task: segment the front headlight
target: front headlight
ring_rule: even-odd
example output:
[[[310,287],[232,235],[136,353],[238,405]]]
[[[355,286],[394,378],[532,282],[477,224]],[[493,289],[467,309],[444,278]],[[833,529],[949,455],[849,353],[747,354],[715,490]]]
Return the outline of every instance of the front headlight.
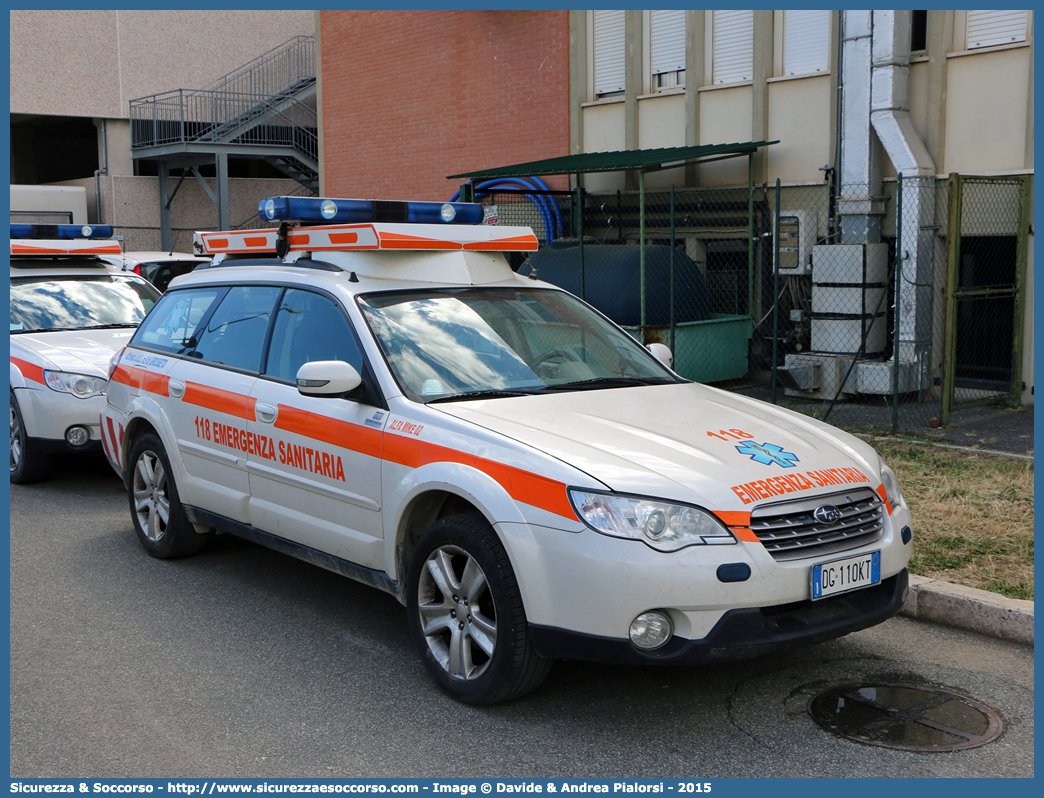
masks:
[[[695,545],[733,544],[737,539],[709,512],[693,506],[675,504],[644,497],[570,489],[569,494],[573,505],[581,519],[594,530],[605,535],[642,541],[656,550],[668,552]]]
[[[45,370],[44,374],[46,385],[54,391],[69,393],[81,399],[105,394],[106,383],[104,379],[92,376],[79,374]]]
[[[887,498],[892,508],[898,507],[902,501],[898,480],[894,472],[885,464],[883,460],[880,460],[880,474]]]

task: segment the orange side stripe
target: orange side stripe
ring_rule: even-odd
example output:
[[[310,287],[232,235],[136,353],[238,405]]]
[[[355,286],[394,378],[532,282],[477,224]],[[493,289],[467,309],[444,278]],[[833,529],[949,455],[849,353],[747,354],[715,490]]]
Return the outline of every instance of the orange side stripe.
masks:
[[[268,245],[268,237],[244,237],[244,243],[246,247],[263,247]]]
[[[276,421],[274,426],[279,429],[377,458],[381,458],[381,431],[339,420],[280,404]]]
[[[118,365],[110,377],[110,381],[112,381],[128,385],[133,387],[135,385],[132,381],[129,368],[122,365]]]
[[[164,396],[169,396],[168,388],[169,384],[169,377],[145,371],[142,377],[142,389],[148,392]]]
[[[535,236],[522,236],[518,237],[504,238],[486,242],[476,242],[465,244],[463,248],[466,250],[484,250],[488,251],[492,250],[505,251],[534,251],[539,247],[539,242]]]
[[[295,235],[288,235],[288,239],[291,245],[304,246],[308,244],[310,239],[309,235],[305,234],[297,234]]]
[[[181,401],[220,412],[250,421],[255,420],[254,407],[257,401],[252,397],[187,381],[185,393]]]
[[[24,377],[41,384],[45,384],[43,372],[43,368],[26,360],[11,356],[10,360],[20,371]]]
[[[568,498],[565,484],[524,470],[438,445],[390,433],[384,433],[384,459],[413,468],[435,462],[453,462],[471,466],[487,474],[503,486],[512,498],[575,521],[576,515]]]
[[[329,233],[329,239],[332,244],[353,244],[358,242],[358,233]]]
[[[204,238],[204,241],[207,246],[213,248],[227,248],[229,245],[229,240],[226,238]]]
[[[882,483],[876,490],[886,507],[888,514],[891,515],[893,511],[893,509],[887,497],[887,493]]]
[[[715,515],[725,524],[730,527],[748,527],[750,524],[751,513],[748,511],[715,511]]]
[[[429,249],[450,249],[459,250],[463,248],[460,243],[392,233],[382,232],[379,236],[382,248],[397,249],[412,249],[416,248]]]
[[[79,248],[67,248],[30,246],[14,244],[10,245],[12,254],[53,254],[66,255],[89,254],[122,254],[119,243],[113,244],[100,244],[95,246]]]
[[[127,385],[134,388],[163,396],[168,396],[169,377],[151,372],[142,369],[121,364],[115,370],[110,379],[115,382]]]
[[[744,542],[760,543],[761,542],[755,534],[755,533],[748,528],[742,527],[730,527],[730,529],[736,536],[740,540]]]

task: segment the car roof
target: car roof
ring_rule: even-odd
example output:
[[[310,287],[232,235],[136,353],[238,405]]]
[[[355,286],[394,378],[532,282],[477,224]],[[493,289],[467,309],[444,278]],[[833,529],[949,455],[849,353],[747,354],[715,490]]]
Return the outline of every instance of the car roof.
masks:
[[[77,276],[107,274],[128,274],[121,267],[101,257],[87,255],[77,256],[44,256],[24,257],[12,256],[10,263],[10,277],[69,275]]]
[[[129,251],[119,255],[103,256],[111,262],[118,263],[127,262],[131,263],[154,262],[189,261],[201,263],[210,261],[210,257],[194,255],[190,253],[175,251]]]

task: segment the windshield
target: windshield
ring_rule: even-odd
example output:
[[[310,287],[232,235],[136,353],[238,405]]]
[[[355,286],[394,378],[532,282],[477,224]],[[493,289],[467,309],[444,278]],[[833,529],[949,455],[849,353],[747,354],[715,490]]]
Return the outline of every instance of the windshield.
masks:
[[[404,393],[417,401],[426,402],[555,391],[657,384],[680,381],[639,344],[568,293],[548,289],[460,288],[454,289],[388,292],[358,298],[370,327]]]
[[[159,296],[152,286],[139,278],[105,275],[52,276],[54,275],[11,278],[10,333],[18,333],[123,326],[137,326]]]

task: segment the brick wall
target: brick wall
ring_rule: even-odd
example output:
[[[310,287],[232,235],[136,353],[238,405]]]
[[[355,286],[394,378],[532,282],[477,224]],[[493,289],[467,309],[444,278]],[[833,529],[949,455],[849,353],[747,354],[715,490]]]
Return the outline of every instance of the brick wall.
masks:
[[[449,174],[565,155],[569,153],[569,39],[567,11],[322,11],[320,16],[322,59],[325,193],[329,196],[415,200],[448,200],[462,181],[445,179]],[[552,188],[568,188],[567,177],[546,178]]]

